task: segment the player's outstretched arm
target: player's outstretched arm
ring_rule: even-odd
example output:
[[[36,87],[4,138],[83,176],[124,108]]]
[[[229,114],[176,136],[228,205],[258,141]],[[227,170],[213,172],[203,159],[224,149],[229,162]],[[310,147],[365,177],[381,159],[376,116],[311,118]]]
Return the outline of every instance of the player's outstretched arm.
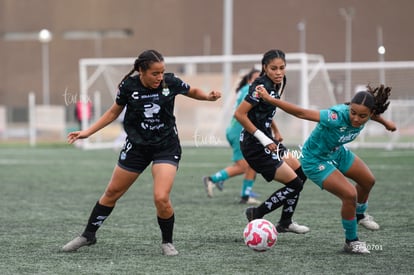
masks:
[[[210,101],[214,101],[218,100],[221,96],[221,92],[217,91],[212,91],[208,93],[206,93],[200,89],[198,88],[190,88],[189,92],[188,92],[187,96],[193,98],[193,99]]]
[[[305,109],[297,105],[289,103],[289,102],[274,98],[268,94],[267,90],[262,86],[257,86],[256,91],[261,98],[271,104],[279,108],[292,115],[302,119],[318,122],[320,121],[320,114],[318,110],[315,110]]]
[[[383,125],[387,130],[392,131],[396,131],[397,129],[395,123],[393,121],[384,119],[381,115],[377,115],[373,114],[371,118],[372,120],[377,122]]]
[[[79,139],[83,139],[87,138],[109,124],[117,118],[123,110],[124,106],[119,105],[115,102],[98,120],[87,129],[80,131],[76,131],[69,133],[67,137],[68,143],[72,144],[74,142]]]

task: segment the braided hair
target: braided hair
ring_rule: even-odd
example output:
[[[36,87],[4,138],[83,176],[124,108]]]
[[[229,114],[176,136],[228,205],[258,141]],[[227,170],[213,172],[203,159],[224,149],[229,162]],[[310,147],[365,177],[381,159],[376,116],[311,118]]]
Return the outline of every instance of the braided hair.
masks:
[[[138,73],[140,68],[142,71],[146,71],[149,68],[152,63],[159,62],[163,62],[164,60],[163,56],[158,51],[154,50],[147,50],[143,52],[142,52],[135,61],[133,67],[129,73],[125,75],[121,81],[121,83],[131,76],[136,70]]]
[[[367,107],[372,111],[374,115],[379,115],[385,112],[388,107],[390,103],[389,99],[391,92],[391,87],[385,87],[382,83],[379,87],[373,88],[369,85],[367,85],[367,90],[356,93],[354,97],[352,98],[351,103],[361,104]]]
[[[238,85],[235,91],[238,93],[242,87],[243,87],[249,83],[250,81],[251,83],[252,78],[255,73],[259,73],[260,71],[254,68],[253,68],[245,75],[243,77],[238,84]]]

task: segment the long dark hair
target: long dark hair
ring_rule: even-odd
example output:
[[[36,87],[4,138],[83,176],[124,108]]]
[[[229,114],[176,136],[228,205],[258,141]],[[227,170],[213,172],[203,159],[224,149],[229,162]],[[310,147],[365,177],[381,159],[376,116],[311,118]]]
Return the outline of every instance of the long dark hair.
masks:
[[[390,103],[389,99],[391,92],[391,87],[385,87],[382,83],[379,87],[373,88],[369,85],[367,85],[367,90],[358,92],[355,95],[352,99],[350,103],[353,103],[363,105],[370,109],[374,115],[380,115],[386,111]]]
[[[237,94],[240,90],[240,89],[250,82],[251,82],[252,78],[255,73],[259,73],[260,71],[258,69],[252,68],[248,73],[244,75],[238,84],[238,85],[235,91]]]
[[[149,68],[152,63],[157,62],[163,62],[164,60],[162,54],[155,50],[147,50],[143,52],[142,52],[135,61],[132,69],[129,73],[125,75],[121,81],[121,83],[124,81],[136,71],[138,72],[140,68],[142,71],[146,71]]]

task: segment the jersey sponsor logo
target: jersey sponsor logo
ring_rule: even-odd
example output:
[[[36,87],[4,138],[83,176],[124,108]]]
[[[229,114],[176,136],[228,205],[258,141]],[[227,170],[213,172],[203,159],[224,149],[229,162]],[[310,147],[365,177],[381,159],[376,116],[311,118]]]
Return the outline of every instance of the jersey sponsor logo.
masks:
[[[147,103],[149,104],[145,104],[144,107],[145,109],[144,114],[146,118],[150,118],[154,117],[154,114],[158,114],[161,108],[158,104],[152,103]]]
[[[182,82],[181,85],[183,87],[186,89],[188,89],[189,85],[185,82]]]
[[[133,99],[137,100],[141,97],[139,97],[139,92],[138,91],[134,91],[131,96]]]
[[[146,130],[157,130],[162,128],[166,125],[163,123],[155,125],[149,125],[148,123],[142,122],[141,123],[141,127]]]
[[[359,132],[357,133],[349,133],[351,134],[341,136],[338,140],[338,142],[345,143],[349,142],[355,139],[359,134]]]
[[[335,121],[339,118],[338,117],[337,113],[330,111],[328,111],[328,116],[331,120]]]

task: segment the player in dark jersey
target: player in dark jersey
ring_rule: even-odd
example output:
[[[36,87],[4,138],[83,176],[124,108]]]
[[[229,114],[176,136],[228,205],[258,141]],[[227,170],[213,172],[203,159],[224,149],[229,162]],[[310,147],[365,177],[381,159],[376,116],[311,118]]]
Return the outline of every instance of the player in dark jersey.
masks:
[[[305,109],[269,95],[262,87],[258,87],[257,94],[268,102],[299,118],[313,121],[318,123],[304,144],[302,150],[303,156],[301,160],[304,172],[310,179],[322,189],[326,190],[340,199],[342,203],[341,212],[342,224],[345,235],[344,251],[348,253],[365,254],[370,253],[365,242],[360,241],[358,237],[358,223],[369,230],[378,230],[379,226],[370,215],[365,212],[368,206],[368,198],[371,190],[375,183],[375,177],[365,163],[344,145],[356,139],[367,122],[371,119],[381,124],[389,131],[396,131],[396,126],[394,122],[384,119],[381,115],[388,108],[391,88],[382,85],[374,89],[368,86],[366,91],[361,91],[355,94],[350,103],[336,105],[324,110],[313,110]],[[355,182],[355,186],[346,179],[348,178]]]
[[[154,202],[157,212],[157,217],[162,237],[162,254],[172,256],[179,254],[173,245],[174,211],[170,199],[170,194],[181,156],[181,148],[173,112],[175,97],[180,94],[199,100],[215,101],[221,97],[220,92],[212,91],[207,94],[198,88],[191,87],[171,73],[165,73],[165,66],[163,56],[155,50],[148,50],[141,53],[135,61],[133,68],[121,81],[115,103],[106,111],[98,121],[85,130],[68,133],[68,142],[72,143],[79,139],[87,138],[115,120],[125,108],[124,127],[127,134],[126,141],[120,153],[118,163],[114,169],[112,177],[105,191],[93,208],[86,226],[82,234],[65,245],[62,249],[67,252],[75,251],[81,247],[96,244],[96,232],[111,213],[117,201],[137,179],[144,170],[152,163]]]
[[[286,65],[285,54],[279,50],[270,50],[263,55],[262,62],[262,69],[261,76],[254,81],[250,87],[249,92],[244,101],[240,104],[235,113],[235,118],[241,123],[244,128],[240,136],[241,148],[244,157],[249,164],[256,172],[261,174],[268,182],[275,180],[285,184],[286,186],[274,192],[270,197],[257,207],[250,207],[246,209],[246,216],[249,221],[255,219],[260,218],[269,213],[282,206],[283,208],[280,220],[277,225],[278,232],[291,232],[301,234],[307,233],[310,229],[306,226],[300,225],[292,221],[294,212],[299,200],[299,195],[306,177],[302,171],[300,163],[298,159],[294,158],[272,132],[273,118],[276,112],[276,107],[260,99],[256,91],[256,87],[264,86],[274,96],[279,98],[283,92],[286,84],[285,69]]]

